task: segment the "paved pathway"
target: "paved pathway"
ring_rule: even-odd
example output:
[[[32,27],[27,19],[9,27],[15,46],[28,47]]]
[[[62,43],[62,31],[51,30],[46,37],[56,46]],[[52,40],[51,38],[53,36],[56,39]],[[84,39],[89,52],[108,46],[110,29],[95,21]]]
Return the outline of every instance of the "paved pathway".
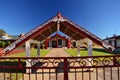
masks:
[[[72,56],[68,54],[64,49],[65,48],[52,48],[51,51],[44,57],[70,57]]]

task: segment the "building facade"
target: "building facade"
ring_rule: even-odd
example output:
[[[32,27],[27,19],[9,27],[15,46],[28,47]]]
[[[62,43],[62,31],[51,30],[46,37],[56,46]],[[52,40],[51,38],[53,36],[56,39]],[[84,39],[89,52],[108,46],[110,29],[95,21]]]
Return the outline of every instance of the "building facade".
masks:
[[[83,48],[84,46],[84,49],[87,45],[87,39],[85,39],[75,40],[68,37],[63,36],[59,34],[56,34],[52,36],[45,39],[45,41],[43,43],[46,49],[47,48],[60,48],[64,47],[69,48],[77,48],[75,47],[79,46]]]
[[[70,42],[70,40],[66,38],[58,36],[59,37],[50,38],[50,40],[48,37],[54,33],[60,31],[70,37],[71,39],[78,40],[78,41],[82,39],[87,38],[87,43],[83,42],[86,44],[87,44],[89,54],[90,52],[91,54],[92,48],[92,43],[94,42],[99,45],[106,49],[110,52],[114,50],[114,47],[106,43],[101,39],[81,26],[79,25],[78,25],[72,21],[65,17],[60,14],[60,12],[58,12],[55,16],[49,19],[45,22],[41,24],[35,28],[28,32],[23,36],[18,39],[8,46],[4,48],[1,52],[1,53],[6,54],[10,53],[13,50],[19,46],[23,45],[25,42],[26,46],[26,47],[30,47],[30,45],[33,41],[31,43],[31,39],[32,40],[36,41],[33,43],[37,43],[38,54],[40,52],[39,50],[40,46],[39,46],[43,40],[45,40],[45,44],[43,45],[46,45],[46,49],[47,48],[52,46],[53,47],[71,47]],[[78,43],[72,43],[77,46]],[[46,39],[47,37],[48,39]],[[29,50],[30,52],[30,49]]]
[[[120,34],[119,36],[113,35],[115,36],[104,39],[104,41],[110,44],[116,48],[120,48]]]
[[[70,43],[71,45],[70,40],[70,39],[60,35],[61,34],[56,34],[52,36],[47,38],[45,41],[45,44],[46,48],[59,48],[66,47],[70,48]]]

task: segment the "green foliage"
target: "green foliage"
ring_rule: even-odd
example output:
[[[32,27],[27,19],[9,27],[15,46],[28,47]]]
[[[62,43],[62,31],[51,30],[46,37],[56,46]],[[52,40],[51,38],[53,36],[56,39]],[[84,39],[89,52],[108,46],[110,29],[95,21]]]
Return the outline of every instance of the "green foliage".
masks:
[[[5,43],[4,41],[0,41],[0,48],[4,48],[6,44]]]
[[[11,44],[11,42],[10,41],[6,41],[5,44],[5,46],[7,46]]]
[[[11,44],[11,42],[9,41],[4,42],[6,41],[0,41],[0,48],[3,48]]]
[[[4,30],[0,29],[0,37],[4,36],[6,33]]]

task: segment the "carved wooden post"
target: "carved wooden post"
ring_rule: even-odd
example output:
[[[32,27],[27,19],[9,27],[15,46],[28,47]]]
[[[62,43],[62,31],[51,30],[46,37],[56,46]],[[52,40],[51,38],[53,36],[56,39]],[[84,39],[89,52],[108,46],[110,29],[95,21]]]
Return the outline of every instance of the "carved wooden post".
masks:
[[[88,56],[92,56],[92,40],[88,39]],[[91,66],[92,66],[93,63],[92,58],[87,59],[89,60],[88,65]],[[89,70],[92,71],[94,69],[92,68]]]
[[[38,43],[37,46],[37,57],[40,57],[40,43]]]
[[[92,56],[92,40],[88,39],[88,56]]]
[[[77,44],[76,42],[77,48],[77,57],[80,57],[80,47],[81,43],[79,42],[82,40],[77,40]]]
[[[77,50],[77,56],[80,57],[80,45],[78,43]]]
[[[26,57],[30,57],[30,41],[27,41],[25,44],[26,56]],[[30,64],[31,60],[29,59],[27,59],[26,62],[26,67],[30,67],[31,67],[31,62]],[[31,73],[31,69],[29,68],[30,69],[27,68],[26,71],[26,73]]]

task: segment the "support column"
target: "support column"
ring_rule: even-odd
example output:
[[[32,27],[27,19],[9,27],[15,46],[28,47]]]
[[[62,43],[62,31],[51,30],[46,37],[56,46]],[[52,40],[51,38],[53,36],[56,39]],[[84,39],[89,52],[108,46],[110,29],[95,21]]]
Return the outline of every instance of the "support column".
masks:
[[[80,40],[78,41],[77,39],[77,57],[80,57]]]
[[[52,46],[52,42],[53,41],[49,40],[49,47],[51,50]]]
[[[92,56],[92,40],[88,39],[88,56]],[[92,58],[87,59],[89,60],[88,65],[91,66],[92,66],[93,63]],[[93,68],[90,68],[90,71],[93,71]]]
[[[88,56],[92,56],[92,40],[88,39]]]
[[[117,48],[117,39],[115,37],[114,43],[114,47]]]
[[[78,44],[77,49],[77,56],[80,57],[80,46]]]
[[[69,39],[67,39],[67,47],[70,48],[71,48],[71,44]]]
[[[40,44],[41,43],[37,44],[37,57],[40,57]]]
[[[26,57],[30,57],[30,41],[27,41],[25,44],[26,56]],[[27,59],[26,62],[26,67],[31,67],[31,62],[30,64],[31,60],[29,59]],[[26,69],[26,73],[31,73],[31,69]]]
[[[58,49],[58,33],[57,31],[56,41],[57,45],[56,43]]]
[[[27,41],[25,44],[26,56],[26,57],[30,57],[30,41]]]
[[[48,47],[49,39],[47,38],[45,42],[46,48],[47,50]]]

